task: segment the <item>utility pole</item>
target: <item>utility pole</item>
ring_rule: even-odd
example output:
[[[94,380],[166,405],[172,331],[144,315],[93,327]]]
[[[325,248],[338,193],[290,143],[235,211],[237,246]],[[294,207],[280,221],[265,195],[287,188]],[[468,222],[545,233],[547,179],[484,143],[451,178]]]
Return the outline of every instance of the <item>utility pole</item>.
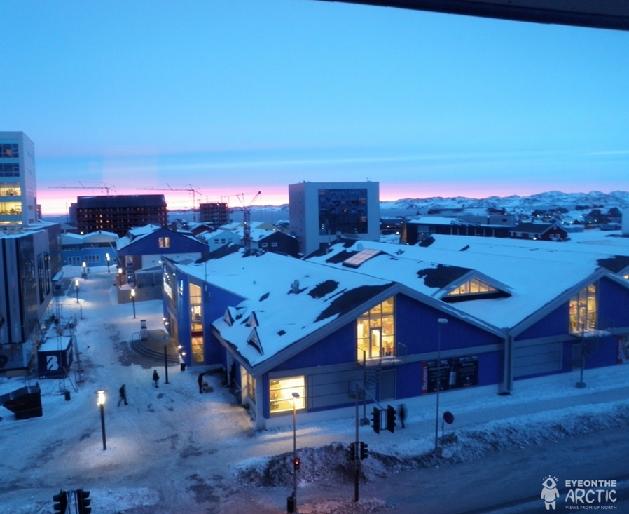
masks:
[[[442,326],[448,323],[448,318],[438,318],[438,330],[437,367],[438,371],[437,382],[436,396],[435,419],[435,453],[438,448],[438,432],[439,428],[438,424],[439,420],[439,397],[441,386],[441,348]]]
[[[164,346],[164,360],[165,380],[164,384],[169,384],[168,375],[168,346],[166,343]]]

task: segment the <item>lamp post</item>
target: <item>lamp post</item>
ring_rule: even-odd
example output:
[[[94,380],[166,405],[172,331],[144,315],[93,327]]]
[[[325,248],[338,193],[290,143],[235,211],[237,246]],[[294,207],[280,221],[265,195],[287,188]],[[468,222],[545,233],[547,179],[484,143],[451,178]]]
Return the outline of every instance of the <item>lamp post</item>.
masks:
[[[97,390],[97,404],[100,411],[102,436],[103,450],[106,450],[106,438],[105,425],[104,408],[106,399],[105,390]]]
[[[107,264],[108,274],[110,273],[110,256],[108,252],[106,252],[105,256]]]
[[[76,303],[79,303],[78,294],[79,286],[79,282],[78,278],[76,279],[75,280],[75,289]]]
[[[83,261],[82,264],[82,277],[85,278],[87,277],[87,268],[86,261]]]
[[[131,299],[132,303],[133,311],[133,318],[136,319],[135,299],[135,290],[136,289],[132,288],[130,294]]]
[[[297,512],[297,500],[296,496],[297,484],[297,472],[298,464],[296,448],[296,403],[300,396],[297,392],[292,392],[293,404],[293,414],[292,418],[293,424],[293,494],[292,492],[293,500],[294,512]]]
[[[448,318],[438,318],[437,322],[438,324],[437,364],[438,367],[436,395],[435,416],[435,452],[437,451],[438,447],[439,402],[439,398],[441,386],[441,348],[442,326],[448,323]]]

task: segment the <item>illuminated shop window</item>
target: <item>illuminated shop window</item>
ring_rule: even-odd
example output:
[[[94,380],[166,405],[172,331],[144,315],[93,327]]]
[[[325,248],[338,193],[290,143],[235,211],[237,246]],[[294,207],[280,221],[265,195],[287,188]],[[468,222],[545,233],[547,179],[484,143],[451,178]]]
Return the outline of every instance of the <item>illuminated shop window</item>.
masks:
[[[193,357],[194,362],[200,363],[204,362],[204,346],[203,333],[202,314],[201,291],[201,287],[195,284],[191,283],[189,285],[190,319],[191,341],[192,359]]]
[[[293,409],[293,400],[297,410],[305,408],[305,376],[298,376],[278,379],[270,379],[270,412],[274,413],[290,411]],[[293,393],[299,393],[299,398],[293,399]]]
[[[248,398],[255,403],[255,398],[256,380],[245,368],[241,366],[241,386],[242,390],[243,398]]]
[[[597,311],[596,288],[596,284],[592,283],[580,291],[577,296],[571,299],[569,303],[569,321],[571,333],[582,333],[596,329],[597,321]]]
[[[395,355],[394,312],[394,298],[390,297],[363,314],[357,320],[357,360],[362,362],[363,358],[370,359],[378,359],[384,357],[391,357]]]

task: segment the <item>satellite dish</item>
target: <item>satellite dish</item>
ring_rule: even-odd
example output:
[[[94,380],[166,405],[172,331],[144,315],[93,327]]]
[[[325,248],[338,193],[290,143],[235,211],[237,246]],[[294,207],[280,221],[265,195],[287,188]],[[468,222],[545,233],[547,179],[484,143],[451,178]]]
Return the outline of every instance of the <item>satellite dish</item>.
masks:
[[[454,419],[454,415],[449,411],[445,411],[443,414],[443,421],[447,424],[449,425],[453,423],[455,418]]]

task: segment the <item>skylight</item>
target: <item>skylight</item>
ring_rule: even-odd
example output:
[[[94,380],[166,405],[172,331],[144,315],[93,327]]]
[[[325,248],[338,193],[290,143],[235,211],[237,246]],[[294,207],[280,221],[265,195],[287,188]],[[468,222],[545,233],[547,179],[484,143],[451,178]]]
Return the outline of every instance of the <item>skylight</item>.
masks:
[[[379,254],[381,250],[373,249],[365,249],[343,261],[343,265],[348,267],[357,268],[365,262]]]

